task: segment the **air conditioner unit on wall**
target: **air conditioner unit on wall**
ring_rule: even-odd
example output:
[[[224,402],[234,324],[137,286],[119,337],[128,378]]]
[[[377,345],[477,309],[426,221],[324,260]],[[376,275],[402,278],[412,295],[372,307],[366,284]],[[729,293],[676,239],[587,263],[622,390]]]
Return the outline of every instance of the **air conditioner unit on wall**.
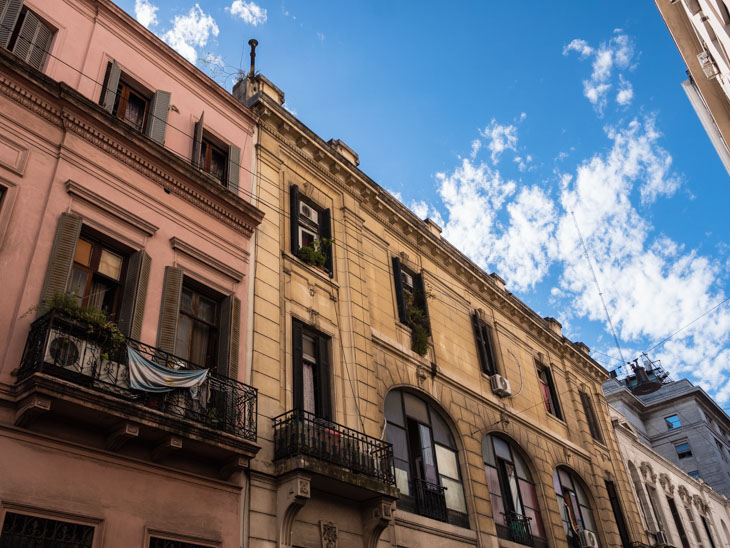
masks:
[[[596,534],[591,531],[586,530],[582,530],[579,534],[579,541],[581,548],[599,548],[598,540]]]
[[[404,286],[407,288],[412,290],[414,285],[413,282],[413,277],[409,274],[405,272],[401,272],[402,281]]]
[[[318,212],[311,207],[307,203],[300,202],[300,215],[313,224],[318,226]]]
[[[501,375],[495,374],[490,378],[492,392],[500,398],[507,397],[511,395],[511,389],[509,381]]]
[[[698,61],[706,77],[709,79],[715,78],[719,74],[719,70],[714,60],[711,55],[708,51],[704,51],[697,55]]]
[[[52,328],[49,332],[47,342],[44,353],[44,362],[50,364],[83,374],[93,376],[93,372],[95,365],[100,358],[101,352],[99,348],[92,344],[88,343],[83,339],[72,336]]]

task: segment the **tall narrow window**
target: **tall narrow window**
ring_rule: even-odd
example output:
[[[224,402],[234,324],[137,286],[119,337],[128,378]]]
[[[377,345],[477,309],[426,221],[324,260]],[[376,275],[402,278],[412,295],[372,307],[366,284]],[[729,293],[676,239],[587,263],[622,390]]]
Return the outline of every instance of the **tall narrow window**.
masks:
[[[120,296],[126,264],[125,257],[122,253],[86,235],[82,235],[77,241],[75,250],[72,270],[67,290],[77,297],[81,306],[100,310],[113,321],[117,321],[120,304]]]
[[[538,364],[537,367],[538,378],[540,385],[540,389],[547,412],[562,420],[562,415],[558,401],[557,394],[550,369],[542,364]]]
[[[422,273],[415,273],[403,265],[398,257],[393,257],[392,260],[395,294],[399,321],[412,329],[411,349],[422,356],[427,353],[431,329],[427,298]]]
[[[465,527],[469,527],[466,504],[458,460],[458,453],[452,433],[439,411],[412,393],[393,389],[386,398],[385,404],[386,426],[386,438],[394,447],[396,482],[401,494],[399,507],[407,511]]]
[[[322,208],[309,199],[300,196],[298,185],[291,185],[290,191],[291,253],[307,263],[318,267],[328,272],[329,276],[333,278],[333,243],[330,210]]]
[[[21,7],[23,2],[16,0],[9,0],[0,5],[0,46],[5,46],[18,57],[38,70],[43,70],[46,59],[48,55],[55,30],[51,25],[43,20],[34,12],[26,7]]]
[[[705,532],[710,543],[711,548],[715,548],[715,543],[708,523],[707,520],[704,515],[700,514],[700,516]]]
[[[294,390],[294,407],[316,416],[332,420],[330,385],[330,338],[296,320],[292,320],[292,327],[293,336],[292,355]]]
[[[213,368],[216,364],[216,358],[219,314],[217,300],[202,292],[201,288],[192,285],[187,279],[183,286],[181,296],[175,348],[175,354],[201,367]]]
[[[595,533],[597,530],[590,505],[581,480],[572,472],[566,468],[560,467],[555,470],[553,479],[565,533],[570,546],[577,545],[580,531],[587,530]]]
[[[544,525],[538,505],[538,499],[533,478],[519,450],[510,442],[498,436],[489,435],[484,438],[482,449],[494,520],[497,527],[497,534],[501,538],[522,544],[540,547],[547,547]]]
[[[593,439],[603,444],[603,440],[600,427],[594,410],[591,398],[587,393],[580,391],[580,396],[591,435]]]
[[[492,341],[491,330],[490,326],[479,317],[479,313],[476,311],[472,313],[472,322],[474,330],[477,349],[482,372],[488,375],[492,375],[497,373],[496,363],[494,358],[494,354]]]
[[[675,503],[673,498],[667,497],[667,501],[677,530],[680,537],[680,539],[683,548],[690,548],[690,544],[687,537],[682,521]]]
[[[225,182],[227,162],[227,152],[220,145],[215,142],[208,136],[204,136],[202,141],[200,162],[203,169],[208,172],[214,177],[222,182]]]

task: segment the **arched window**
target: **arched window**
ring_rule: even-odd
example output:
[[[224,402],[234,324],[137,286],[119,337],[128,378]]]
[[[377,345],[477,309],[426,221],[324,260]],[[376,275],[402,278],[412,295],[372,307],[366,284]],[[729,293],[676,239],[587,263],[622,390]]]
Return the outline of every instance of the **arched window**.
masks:
[[[387,441],[393,443],[397,486],[402,494],[397,507],[425,516],[465,527],[469,527],[465,498],[458,461],[458,452],[453,436],[439,410],[412,393],[398,389],[390,391],[385,402],[386,430]]]
[[[555,470],[553,479],[564,528],[569,546],[578,548],[580,544],[579,539],[580,533],[585,530],[595,533],[597,531],[591,508],[581,479],[572,471],[563,467],[559,467]]]
[[[494,435],[486,435],[483,441],[482,450],[492,506],[498,537],[529,546],[547,547],[543,521],[540,513],[534,481],[518,447],[504,438]]]

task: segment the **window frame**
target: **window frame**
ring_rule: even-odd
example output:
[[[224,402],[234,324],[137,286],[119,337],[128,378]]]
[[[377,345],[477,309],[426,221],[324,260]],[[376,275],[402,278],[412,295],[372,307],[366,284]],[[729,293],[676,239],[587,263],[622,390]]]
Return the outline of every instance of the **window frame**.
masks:
[[[292,374],[293,408],[311,412],[305,409],[304,378],[304,337],[312,337],[315,354],[313,357],[316,363],[312,364],[314,416],[333,421],[333,397],[331,388],[332,384],[332,337],[318,330],[296,318],[292,316]]]
[[[557,392],[552,374],[551,368],[547,365],[535,360],[537,375],[543,401],[547,413],[552,416],[562,421],[564,420]],[[541,373],[545,373],[545,380],[541,377]],[[547,396],[543,388],[547,388]]]
[[[42,58],[35,64],[30,58],[22,60],[40,71],[44,70],[48,59],[50,55],[51,48],[58,31],[56,26],[49,23],[47,19],[34,10],[30,8],[23,2],[17,19],[11,31],[6,48],[9,51],[13,53],[16,57],[21,58],[19,54],[16,50],[17,42],[24,23],[29,13],[37,20],[38,24],[44,27],[49,36],[47,43],[41,48],[42,54]],[[38,47],[37,43],[34,41],[30,43],[27,56],[31,57],[33,52],[33,48]],[[35,38],[37,38],[37,32]]]
[[[555,492],[559,502],[563,502],[569,518],[573,523],[567,523],[563,517],[563,511],[560,512],[562,522],[564,529],[568,528],[576,534],[583,530],[588,530],[598,534],[597,527],[596,517],[589,497],[589,493],[582,479],[572,470],[564,466],[559,466],[554,469],[553,479],[554,487],[560,487],[562,493]],[[593,525],[593,529],[586,527],[586,517],[583,512],[584,508],[588,510],[590,514],[590,520]],[[570,478],[571,485],[567,486],[563,484],[561,470]],[[587,505],[581,504],[578,489],[586,500]],[[578,510],[578,515],[575,515],[576,505]]]
[[[476,347],[482,373],[488,376],[499,374],[499,371],[495,357],[493,331],[493,327],[481,318],[478,311],[474,311],[471,315]]]
[[[305,218],[302,223],[301,204],[305,204],[318,213],[318,220],[315,240],[321,241],[325,238],[331,242],[324,251],[325,255],[325,261],[323,266],[309,265],[327,272],[330,278],[334,278],[334,244],[332,228],[332,217],[331,210],[320,205],[310,198],[300,194],[298,185],[292,183],[289,187],[290,199],[289,219],[290,225],[290,250],[292,254],[306,264],[300,257],[300,250],[302,246],[301,228],[310,233],[314,232],[311,221]]]
[[[144,134],[146,130],[149,119],[149,113],[151,102],[151,93],[140,91],[140,87],[134,83],[130,83],[130,79],[128,75],[122,72],[120,77],[113,109],[111,114],[140,133]],[[131,120],[126,117],[126,108],[129,102],[129,98],[131,94],[135,96],[140,100],[144,102],[144,109],[142,115],[142,122],[139,126]]]
[[[602,432],[593,403],[591,395],[582,390],[579,390],[579,395],[581,400],[591,436],[593,440],[601,444],[605,444]]]
[[[218,348],[222,325],[221,324],[222,302],[224,297],[214,290],[185,275],[183,279],[178,310],[178,317],[174,356],[175,355],[198,367],[216,370],[218,365]],[[215,307],[213,316],[216,321],[214,325],[200,316],[195,315],[195,311],[190,312],[183,310],[184,299],[183,294],[187,291],[192,293],[192,308],[200,307],[200,297],[214,303]],[[193,360],[194,352],[193,344],[196,325],[201,325],[208,329],[208,338],[205,363],[201,364]],[[190,332],[187,341],[187,355],[180,355],[178,349],[179,331],[181,326],[180,321],[182,315],[190,320]]]
[[[681,421],[677,413],[664,417],[665,424],[668,431],[678,429],[682,427]],[[676,426],[673,420],[669,419],[676,419]]]
[[[693,457],[693,452],[690,444],[688,440],[685,440],[680,442],[676,442],[673,444],[678,458],[680,460],[687,458]],[[687,446],[687,451],[680,451],[680,447],[685,445]]]
[[[203,130],[201,141],[200,157],[199,162],[200,168],[222,184],[226,185],[228,174],[229,153],[226,146],[224,145],[207,130]],[[219,177],[211,171],[213,154],[216,153],[222,157],[222,170]]]
[[[8,521],[8,515],[23,516],[30,519],[36,519],[65,524],[91,529],[91,535],[90,544],[84,546],[91,548],[96,548],[100,545],[101,535],[98,534],[100,529],[101,521],[97,520],[88,520],[74,516],[67,515],[63,513],[30,509],[10,507],[6,506],[5,512],[0,512],[0,516],[2,516],[2,523],[0,523],[0,536],[2,536]]]

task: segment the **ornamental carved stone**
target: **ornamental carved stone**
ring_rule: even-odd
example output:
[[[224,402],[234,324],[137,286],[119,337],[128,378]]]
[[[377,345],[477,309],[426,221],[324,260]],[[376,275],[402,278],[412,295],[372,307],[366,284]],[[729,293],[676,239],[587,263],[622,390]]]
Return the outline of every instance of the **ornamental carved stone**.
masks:
[[[685,506],[689,505],[691,502],[691,497],[688,492],[687,488],[683,485],[680,485],[678,489],[678,493],[680,497],[680,498]]]
[[[338,544],[338,531],[335,523],[331,522],[320,521],[321,543],[322,548],[337,548]]]
[[[670,477],[665,473],[660,473],[659,477],[659,481],[666,494],[671,497],[674,493],[675,487],[671,481]]]

